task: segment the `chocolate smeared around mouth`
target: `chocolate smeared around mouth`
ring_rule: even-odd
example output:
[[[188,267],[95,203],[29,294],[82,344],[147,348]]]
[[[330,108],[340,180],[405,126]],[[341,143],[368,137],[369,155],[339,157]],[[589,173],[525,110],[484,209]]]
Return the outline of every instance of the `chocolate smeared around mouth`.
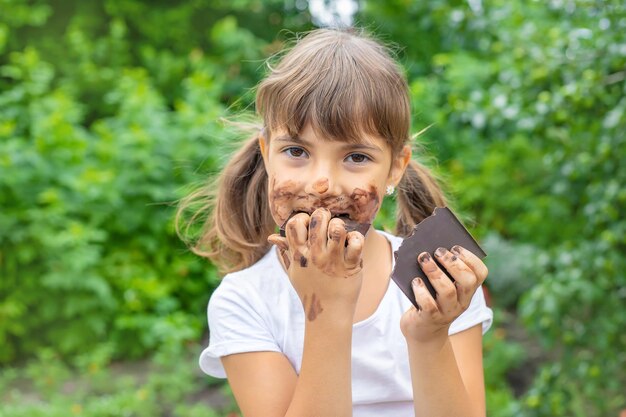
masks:
[[[356,231],[360,232],[364,237],[369,229],[372,223],[360,223],[354,220],[350,219],[349,215],[345,213],[341,213],[332,216],[332,218],[340,218],[344,223],[346,228],[346,232]],[[304,211],[293,211],[289,216],[285,222],[281,225],[279,233],[282,237],[286,237],[285,229],[288,222],[292,217],[300,213],[304,213],[311,214]]]
[[[271,214],[276,223],[283,229],[286,221],[296,213],[305,212],[310,216],[315,208],[319,207],[329,209],[334,217],[341,217],[348,227],[349,231],[353,230],[368,231],[365,227],[352,224],[353,222],[371,225],[380,205],[380,198],[376,184],[370,184],[363,188],[355,187],[350,194],[343,193],[339,195],[326,192],[322,195],[318,194],[322,188],[317,189],[315,194],[304,192],[304,183],[289,179],[279,182],[274,176],[270,176],[269,185],[269,200]],[[349,214],[348,218],[340,215]]]

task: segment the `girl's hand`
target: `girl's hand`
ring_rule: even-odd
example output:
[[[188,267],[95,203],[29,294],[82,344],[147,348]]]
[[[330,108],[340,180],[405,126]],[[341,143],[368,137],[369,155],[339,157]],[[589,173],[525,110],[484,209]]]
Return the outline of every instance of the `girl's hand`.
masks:
[[[459,246],[455,246],[449,251],[441,247],[434,252],[437,260],[449,273],[454,278],[454,282],[449,279],[426,251],[418,255],[417,261],[437,293],[437,299],[433,298],[420,277],[413,280],[413,290],[416,301],[420,308],[411,307],[403,316],[401,320],[401,329],[407,341],[426,342],[438,339],[442,340],[447,338],[450,324],[463,312],[467,309],[476,290],[483,283],[487,276],[488,270],[484,263],[471,252]]]
[[[364,238],[362,234],[355,231],[347,233],[344,222],[338,218],[331,218],[331,213],[327,209],[319,208],[314,211],[311,216],[305,213],[300,213],[292,217],[287,223],[285,230],[286,238],[276,234],[269,236],[268,241],[277,245],[291,281],[302,302],[309,319],[311,311],[323,311],[325,305],[341,304],[354,309],[360,290],[362,278],[362,253]]]

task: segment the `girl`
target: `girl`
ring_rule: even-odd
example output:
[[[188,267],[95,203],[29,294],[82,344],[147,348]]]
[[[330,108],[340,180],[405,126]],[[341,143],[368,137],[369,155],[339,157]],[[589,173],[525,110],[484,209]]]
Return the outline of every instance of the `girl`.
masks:
[[[397,187],[397,234],[405,236],[437,206],[445,205],[444,197],[433,178],[424,167],[411,160],[410,135],[410,109],[406,79],[383,46],[364,35],[334,30],[315,30],[298,42],[258,87],[256,105],[264,125],[229,162],[218,181],[217,194],[195,251],[208,257],[227,274],[209,300],[208,315],[211,341],[200,357],[200,367],[209,375],[227,378],[244,417],[485,416],[485,408],[481,342],[493,316],[479,289],[488,272],[483,262],[462,247],[439,248],[434,255],[456,280],[448,280],[429,253],[419,255],[417,261],[434,286],[438,297],[433,298],[419,278],[412,283],[419,311],[390,280],[394,257],[403,238],[370,228],[384,197]],[[345,228],[351,223],[365,225],[364,232]],[[278,225],[284,227],[284,236],[275,232]]]

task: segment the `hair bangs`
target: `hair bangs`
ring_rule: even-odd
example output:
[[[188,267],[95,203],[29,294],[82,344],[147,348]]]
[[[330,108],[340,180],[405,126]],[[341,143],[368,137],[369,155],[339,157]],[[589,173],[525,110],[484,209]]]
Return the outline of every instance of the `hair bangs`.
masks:
[[[265,125],[271,131],[283,130],[292,135],[298,135],[308,124],[323,137],[333,140],[349,142],[361,142],[364,136],[378,136],[386,140],[392,149],[397,152],[408,139],[410,127],[410,110],[406,82],[399,70],[379,46],[369,40],[335,32],[332,39],[312,39],[307,48],[302,47],[308,37],[287,54],[260,86],[257,95],[257,109],[264,119]]]
[[[310,84],[308,90],[300,92],[294,89],[293,93],[302,97],[294,106],[290,106],[289,100],[277,100],[268,114],[270,123],[270,129],[283,128],[291,135],[296,135],[309,125],[322,137],[332,140],[356,143],[362,140],[366,135],[384,136],[379,127],[381,121],[375,122],[375,116],[378,112],[374,107],[375,103],[367,102],[367,94],[357,86],[351,85],[353,80],[344,73],[339,77],[328,76]]]

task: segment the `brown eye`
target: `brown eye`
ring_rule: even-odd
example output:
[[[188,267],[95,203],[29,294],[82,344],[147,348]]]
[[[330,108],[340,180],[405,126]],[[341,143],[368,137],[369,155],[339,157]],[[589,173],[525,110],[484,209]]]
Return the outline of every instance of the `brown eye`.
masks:
[[[299,147],[288,147],[290,148],[286,148],[283,152],[287,153],[288,156],[296,158],[300,158],[304,156],[306,156],[306,154],[305,150]]]
[[[366,162],[370,160],[370,158],[366,155],[359,153],[354,153],[349,155],[346,159],[350,162],[357,164],[361,164]]]

